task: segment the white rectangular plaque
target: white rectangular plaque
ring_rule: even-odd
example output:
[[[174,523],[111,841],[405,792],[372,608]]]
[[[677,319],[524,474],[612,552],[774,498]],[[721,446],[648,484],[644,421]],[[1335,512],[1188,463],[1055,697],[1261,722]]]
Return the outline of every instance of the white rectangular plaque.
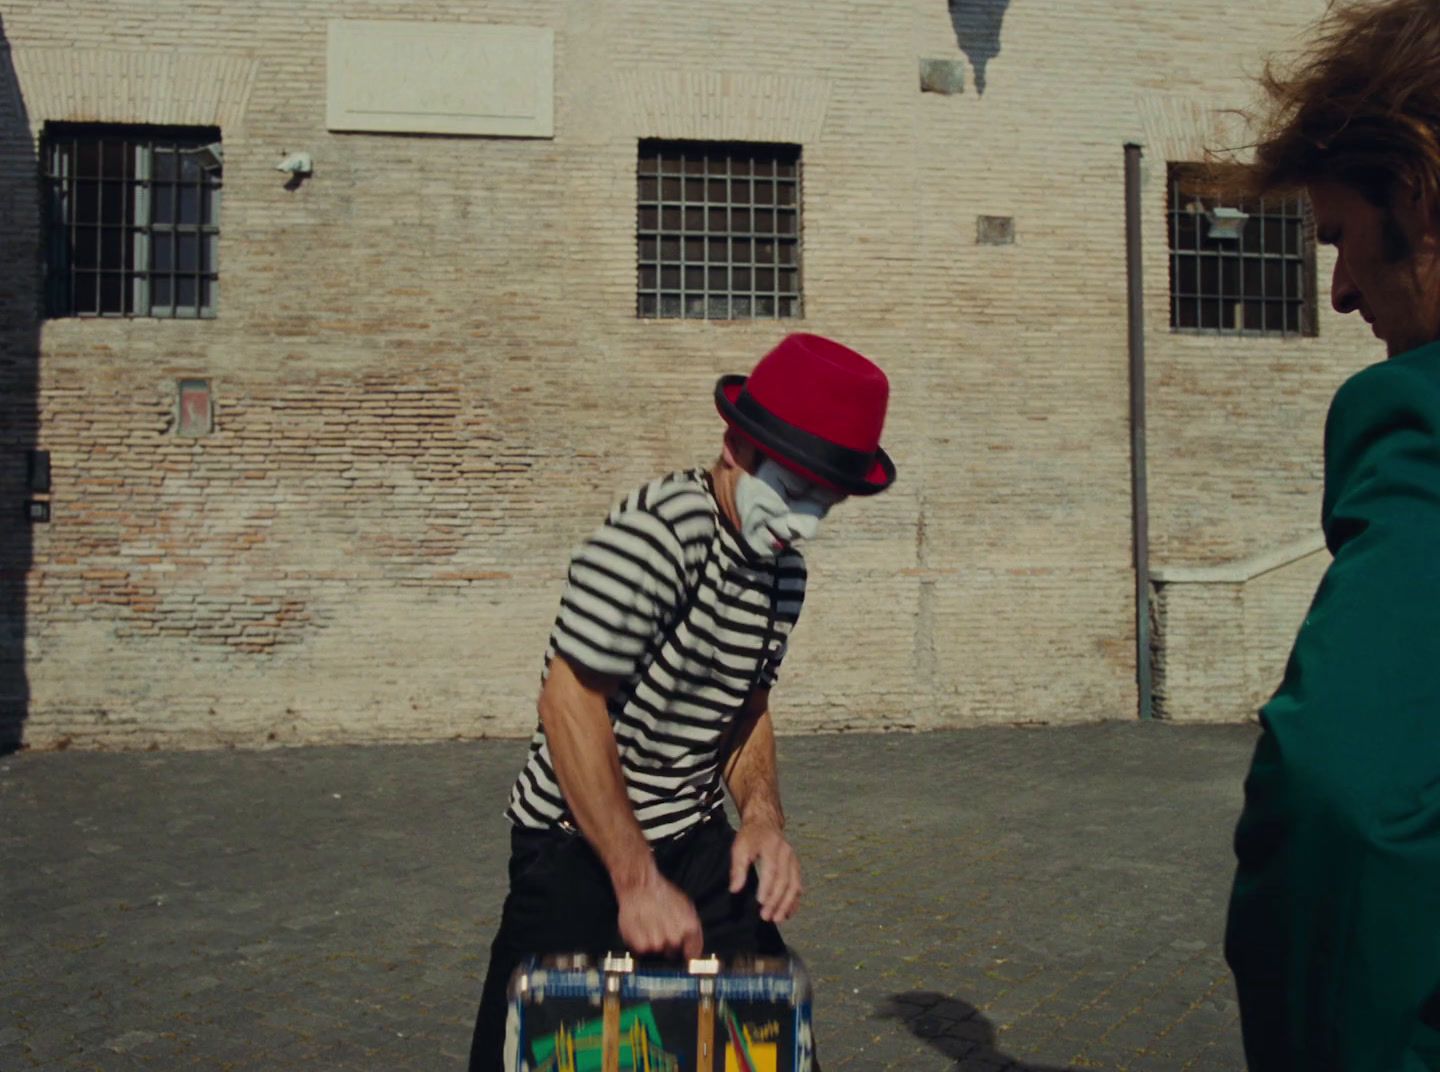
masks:
[[[553,136],[553,31],[548,28],[406,21],[336,20],[329,22],[327,58],[327,126],[329,130],[484,135],[548,138]]]

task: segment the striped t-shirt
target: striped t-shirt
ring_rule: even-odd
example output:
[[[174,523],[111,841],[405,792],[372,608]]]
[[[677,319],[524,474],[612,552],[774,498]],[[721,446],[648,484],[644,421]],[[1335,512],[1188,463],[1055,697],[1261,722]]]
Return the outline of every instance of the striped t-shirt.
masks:
[[[616,505],[600,530],[575,553],[545,656],[545,674],[557,654],[588,670],[622,679],[608,705],[629,800],[646,837],[653,842],[676,835],[724,805],[719,751],[724,733],[754,687],[772,685],[803,603],[806,575],[802,554],[789,548],[771,560],[751,556],[719,509],[708,471],[699,469],[664,476],[633,492]],[[542,728],[536,728],[528,760],[512,790],[507,817],[522,828],[545,829],[570,821]]]

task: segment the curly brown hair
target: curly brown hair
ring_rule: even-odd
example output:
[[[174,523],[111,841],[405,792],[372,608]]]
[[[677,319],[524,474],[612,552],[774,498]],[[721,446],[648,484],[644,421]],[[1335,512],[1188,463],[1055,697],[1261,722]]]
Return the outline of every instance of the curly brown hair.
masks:
[[[1262,123],[1247,178],[1255,193],[1297,188],[1317,180],[1336,180],[1351,185],[1377,206],[1388,207],[1393,190],[1408,186],[1429,206],[1440,207],[1440,3],[1435,0],[1382,0],[1378,3],[1334,2],[1317,26],[1317,36],[1309,47],[1284,63],[1270,59],[1260,79],[1270,105],[1268,120]]]

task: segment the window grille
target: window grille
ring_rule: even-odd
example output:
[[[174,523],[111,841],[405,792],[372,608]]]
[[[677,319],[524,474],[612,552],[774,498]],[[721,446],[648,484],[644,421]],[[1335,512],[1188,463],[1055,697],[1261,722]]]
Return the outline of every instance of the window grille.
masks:
[[[42,145],[47,215],[47,307],[51,317],[130,316],[169,317],[214,317],[218,301],[218,251],[222,166],[219,130],[211,128],[139,127],[48,123]]]
[[[1168,226],[1170,249],[1171,329],[1182,332],[1307,336],[1316,335],[1316,283],[1314,226],[1306,199],[1298,195],[1249,199],[1226,195],[1222,187],[1224,173],[1198,165],[1169,164]]]
[[[802,317],[800,147],[795,145],[642,140],[638,149],[638,279],[637,312],[638,317],[732,319]]]

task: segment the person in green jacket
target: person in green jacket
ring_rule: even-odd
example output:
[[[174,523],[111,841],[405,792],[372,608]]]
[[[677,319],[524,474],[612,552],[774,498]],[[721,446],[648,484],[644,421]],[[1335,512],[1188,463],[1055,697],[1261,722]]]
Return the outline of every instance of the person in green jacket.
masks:
[[[1440,1069],[1440,4],[1435,0],[1388,0],[1331,6],[1313,47],[1289,73],[1267,70],[1264,83],[1274,109],[1249,170],[1256,191],[1303,188],[1309,193],[1318,240],[1337,249],[1330,299],[1339,313],[1359,312],[1387,348],[1389,358],[1354,375],[1335,395],[1326,424],[1322,527],[1333,558],[1298,634],[1281,685],[1260,713],[1262,731],[1245,786],[1245,805],[1234,837],[1238,861],[1226,932],[1226,954],[1236,980],[1247,1061],[1252,1070],[1379,1072]]]

